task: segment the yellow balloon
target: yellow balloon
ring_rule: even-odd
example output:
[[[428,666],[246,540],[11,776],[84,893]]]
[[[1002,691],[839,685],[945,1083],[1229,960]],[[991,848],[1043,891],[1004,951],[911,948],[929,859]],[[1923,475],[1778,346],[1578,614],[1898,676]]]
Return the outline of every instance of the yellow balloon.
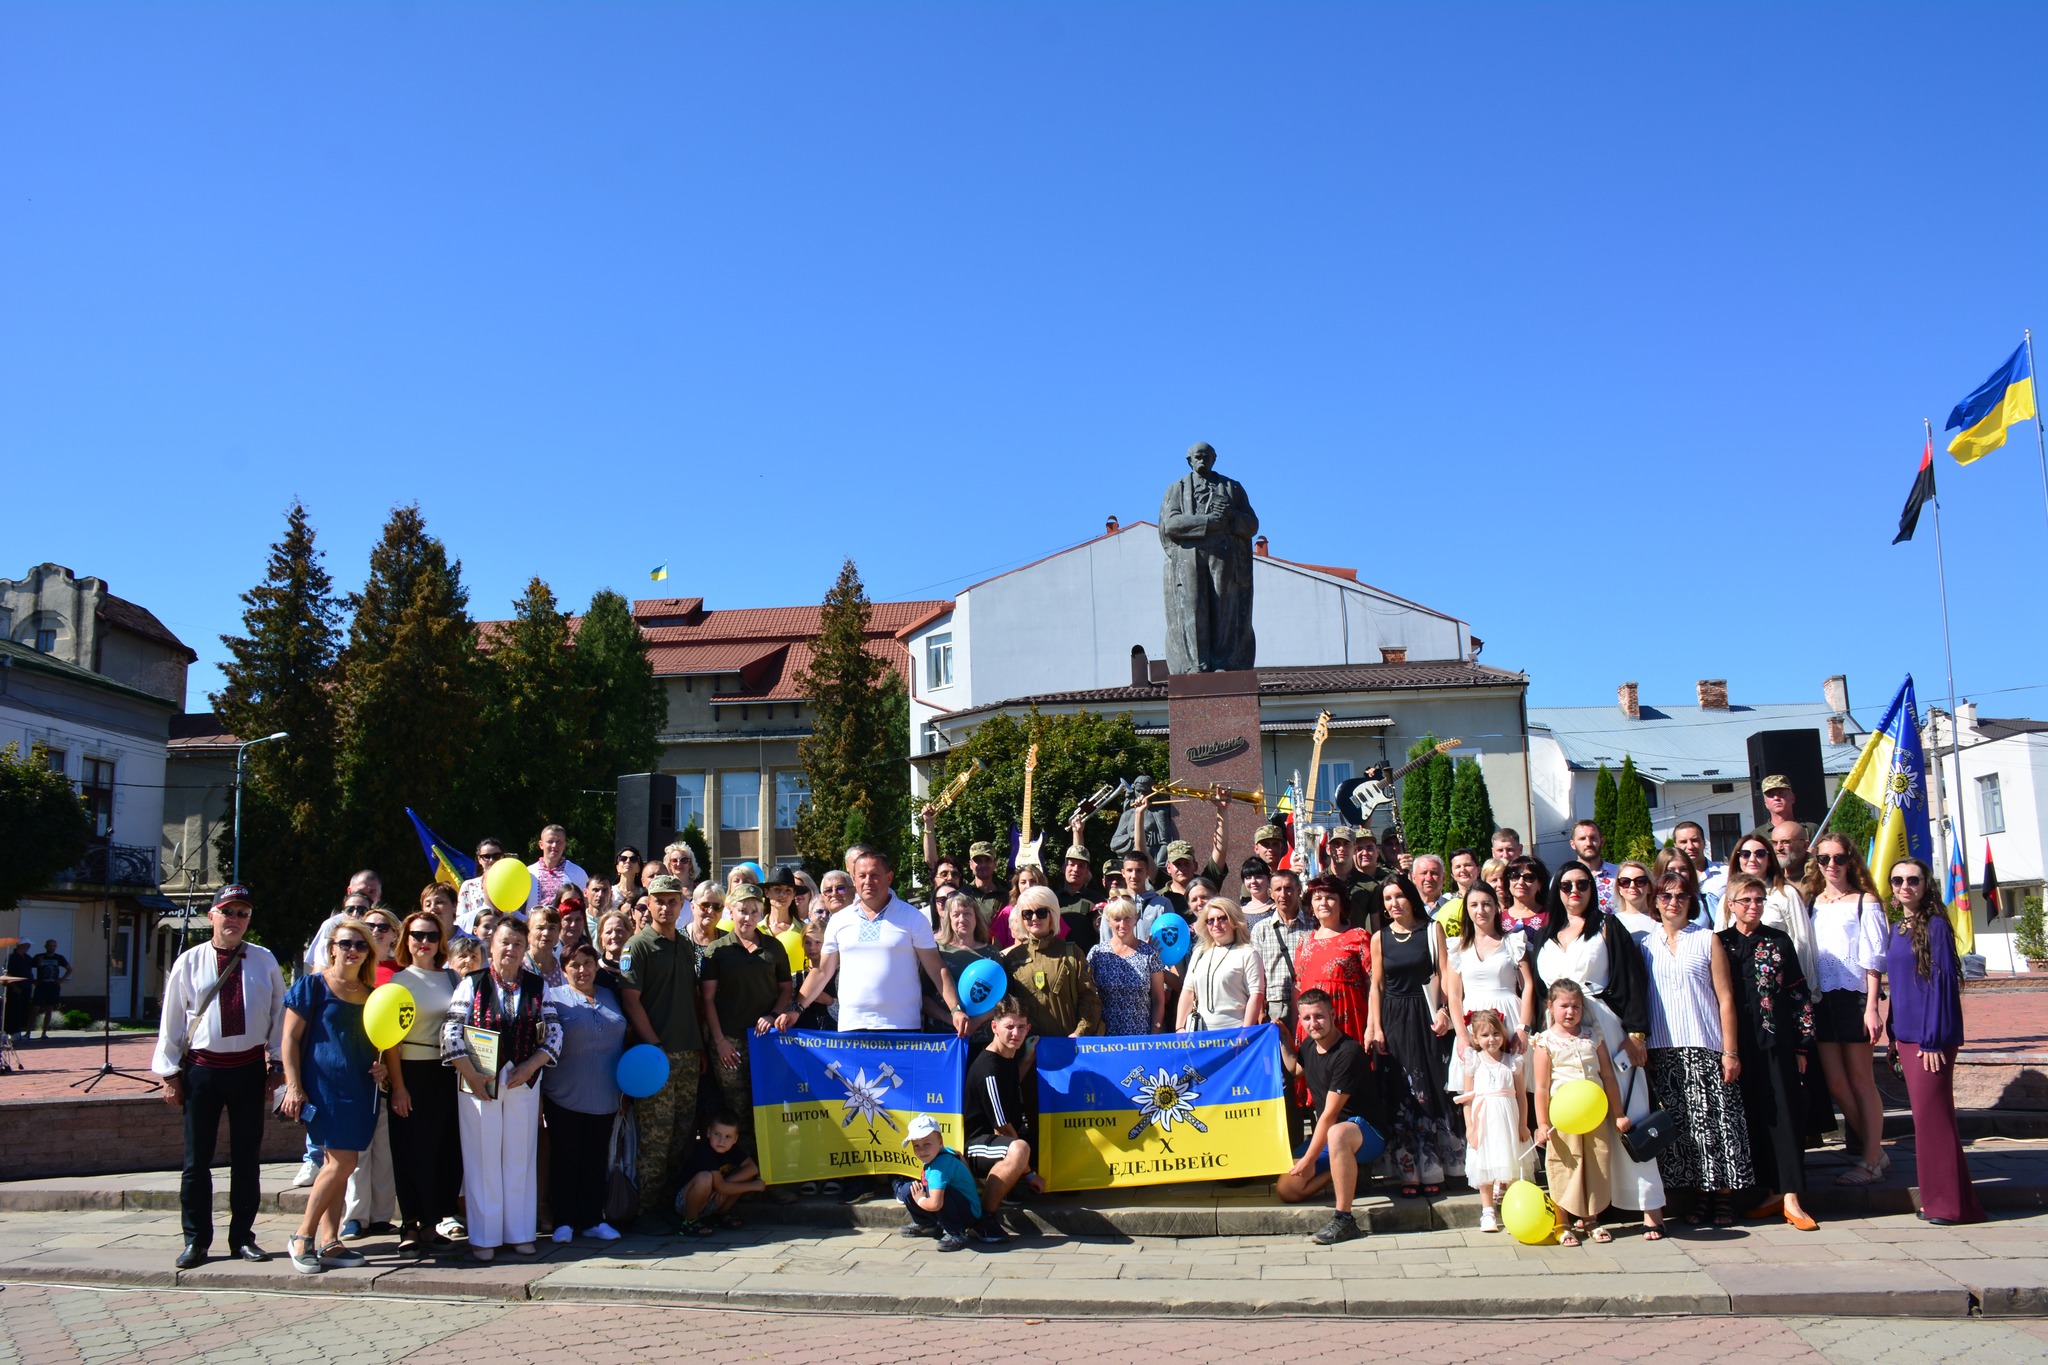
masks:
[[[789,961],[791,972],[805,970],[807,962],[802,933],[793,927],[777,935],[777,940],[785,948]]]
[[[1548,1241],[1555,1230],[1555,1207],[1548,1195],[1531,1181],[1515,1181],[1506,1191],[1501,1204],[1502,1222],[1512,1236],[1524,1244],[1535,1245]]]
[[[1463,902],[1460,898],[1446,903],[1438,915],[1436,921],[1447,939],[1458,939],[1463,933]]]
[[[531,893],[532,876],[527,866],[514,857],[500,857],[484,875],[485,892],[493,906],[505,913],[524,911]]]
[[[1608,1105],[1607,1097],[1601,1085],[1591,1080],[1581,1079],[1566,1082],[1556,1088],[1551,1097],[1549,1111],[1552,1124],[1561,1132],[1574,1135],[1589,1133],[1598,1127],[1606,1116]]]
[[[415,1001],[409,989],[394,982],[389,982],[372,992],[364,1007],[363,1018],[365,1030],[373,1046],[381,1052],[396,1046],[410,1032],[416,1017]]]
[[[729,934],[733,932],[733,925],[730,919],[721,919],[716,927],[719,932]]]

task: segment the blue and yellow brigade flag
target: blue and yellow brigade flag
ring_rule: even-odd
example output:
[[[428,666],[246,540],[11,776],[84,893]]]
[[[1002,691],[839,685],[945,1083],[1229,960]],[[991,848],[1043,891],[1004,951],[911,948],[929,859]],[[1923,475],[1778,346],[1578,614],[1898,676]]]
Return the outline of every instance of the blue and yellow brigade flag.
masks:
[[[965,1141],[961,1111],[967,1044],[953,1035],[906,1033],[889,1037],[800,1031],[750,1036],[748,1042],[758,1159],[764,1180],[770,1184],[874,1174],[915,1176],[922,1166],[903,1141],[911,1118],[928,1113],[938,1122],[948,1147],[961,1151]]]
[[[1890,897],[1889,877],[1893,863],[1904,857],[1918,857],[1932,869],[1941,866],[1935,857],[1929,815],[1929,783],[1912,678],[1909,674],[1845,780],[1842,787],[1872,805],[1878,813],[1879,822],[1867,862],[1881,895]],[[1974,933],[1965,896],[1960,908],[1950,904],[1949,915],[1959,954],[1974,950]]]
[[[414,811],[408,807],[405,812],[411,821],[427,858],[434,881],[454,887],[477,875],[477,866],[474,860],[431,831]]]
[[[1253,1028],[1166,1035],[1099,1038],[1040,1037],[1037,1044],[1039,1172],[1053,1191],[1278,1175],[1290,1168],[1278,1029],[1269,1024]]]
[[[1944,429],[1958,431],[1947,447],[1960,464],[1968,464],[2005,444],[2009,426],[2038,416],[2028,347],[2024,342],[1994,374],[1952,410]]]

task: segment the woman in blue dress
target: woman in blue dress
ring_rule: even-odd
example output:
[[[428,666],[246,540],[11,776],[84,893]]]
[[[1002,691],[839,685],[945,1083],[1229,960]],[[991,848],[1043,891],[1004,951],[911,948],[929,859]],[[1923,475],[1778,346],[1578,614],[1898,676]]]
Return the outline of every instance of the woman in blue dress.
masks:
[[[1164,972],[1156,947],[1135,937],[1139,914],[1136,901],[1119,895],[1104,905],[1103,920],[1106,937],[1089,950],[1087,958],[1102,1005],[1103,1031],[1106,1035],[1129,1036],[1159,1033],[1167,996]]]
[[[364,921],[352,917],[341,920],[333,931],[328,968],[303,975],[287,990],[281,1053],[287,1079],[281,1109],[287,1118],[304,1119],[313,1145],[325,1151],[324,1163],[312,1187],[301,1223],[289,1245],[295,1270],[308,1275],[332,1267],[360,1267],[366,1260],[339,1240],[338,1226],[348,1180],[375,1133],[379,1088],[385,1080],[384,1062],[368,1038],[363,1021],[364,1005],[374,987],[376,962],[371,933]]]

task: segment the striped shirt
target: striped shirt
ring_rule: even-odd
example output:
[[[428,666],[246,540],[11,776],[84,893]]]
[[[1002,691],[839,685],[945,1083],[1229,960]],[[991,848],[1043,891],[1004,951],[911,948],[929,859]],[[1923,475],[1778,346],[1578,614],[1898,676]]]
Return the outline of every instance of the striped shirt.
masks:
[[[1693,923],[1680,930],[1675,950],[1662,930],[1645,935],[1640,946],[1652,981],[1649,1048],[1697,1048],[1720,1052],[1724,1048],[1719,1002],[1711,974],[1712,954],[1717,942],[1713,933]]]

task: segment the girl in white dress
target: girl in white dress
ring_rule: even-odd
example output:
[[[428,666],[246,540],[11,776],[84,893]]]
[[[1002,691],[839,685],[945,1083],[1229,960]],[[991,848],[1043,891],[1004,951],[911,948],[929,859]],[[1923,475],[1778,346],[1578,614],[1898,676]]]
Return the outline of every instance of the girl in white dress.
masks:
[[[1502,932],[1500,902],[1491,887],[1477,881],[1467,891],[1460,939],[1449,955],[1451,970],[1446,979],[1451,1017],[1457,1037],[1447,1081],[1453,1091],[1462,1088],[1470,1064],[1479,1051],[1466,1022],[1468,1016],[1483,1010],[1496,1011],[1508,1033],[1507,1054],[1527,1082],[1529,1062],[1525,1044],[1535,1016],[1536,990],[1534,975],[1528,960],[1527,935]]]
[[[1478,1009],[1463,1023],[1477,1049],[1467,1067],[1469,1080],[1457,1102],[1466,1108],[1465,1124],[1468,1146],[1465,1169],[1467,1181],[1479,1192],[1482,1202],[1480,1231],[1499,1231],[1497,1204],[1508,1183],[1533,1178],[1534,1158],[1526,1123],[1528,1092],[1519,1058],[1511,1052],[1509,1029],[1496,1009]]]

